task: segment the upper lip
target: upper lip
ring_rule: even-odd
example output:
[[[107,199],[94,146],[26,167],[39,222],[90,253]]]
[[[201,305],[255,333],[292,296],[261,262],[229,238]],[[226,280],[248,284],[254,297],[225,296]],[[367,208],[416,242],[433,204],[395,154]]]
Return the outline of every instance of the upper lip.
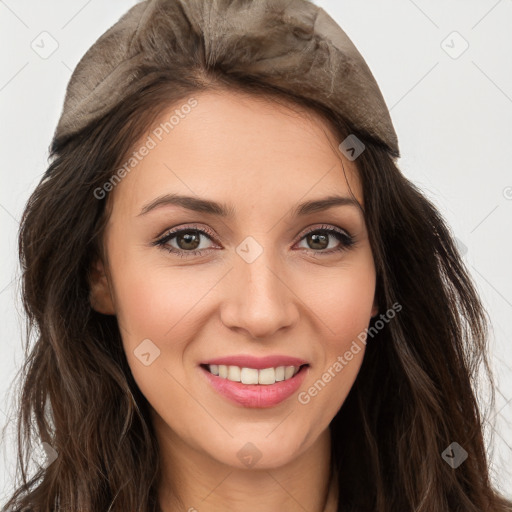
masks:
[[[304,360],[299,358],[283,355],[270,355],[262,357],[257,357],[249,355],[232,355],[211,359],[203,362],[204,365],[220,365],[244,367],[256,369],[261,369],[284,366],[292,366],[299,367],[308,363]]]

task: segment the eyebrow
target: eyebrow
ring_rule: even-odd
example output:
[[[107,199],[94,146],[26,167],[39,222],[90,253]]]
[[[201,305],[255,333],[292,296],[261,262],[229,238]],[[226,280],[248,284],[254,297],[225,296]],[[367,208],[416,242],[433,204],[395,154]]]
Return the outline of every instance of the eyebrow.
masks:
[[[233,217],[235,212],[235,207],[220,203],[210,200],[189,196],[174,194],[168,194],[158,197],[144,206],[138,216],[143,215],[157,208],[169,205],[175,205],[189,210],[227,218]],[[363,212],[361,205],[356,199],[350,197],[333,195],[325,198],[313,200],[301,203],[295,207],[292,213],[293,216],[304,216],[309,214],[326,210],[338,206],[352,206]]]

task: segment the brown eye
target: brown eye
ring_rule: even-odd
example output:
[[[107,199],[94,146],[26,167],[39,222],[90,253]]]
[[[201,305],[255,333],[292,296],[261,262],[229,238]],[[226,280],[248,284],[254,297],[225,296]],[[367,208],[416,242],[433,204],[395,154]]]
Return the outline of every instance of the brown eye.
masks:
[[[307,245],[306,250],[308,250],[326,255],[345,250],[347,250],[355,244],[355,239],[345,232],[328,226],[322,226],[321,228],[311,229],[300,239],[305,241]],[[337,239],[339,243],[338,247],[334,246],[329,247],[330,241],[332,239]]]
[[[180,231],[174,238],[176,239],[176,243],[179,249],[186,250],[195,250],[200,244],[200,240],[201,234],[197,231]]]
[[[199,248],[201,244],[201,237],[208,240],[213,240],[213,235],[201,229],[197,229],[194,227],[190,227],[169,232],[159,240],[153,242],[153,244],[161,247],[171,253],[173,253],[181,257],[185,257],[193,255],[199,255],[213,249],[210,247],[203,247]]]
[[[309,248],[317,250],[322,250],[327,248],[329,244],[329,235],[316,233],[312,233],[305,236],[309,243]]]

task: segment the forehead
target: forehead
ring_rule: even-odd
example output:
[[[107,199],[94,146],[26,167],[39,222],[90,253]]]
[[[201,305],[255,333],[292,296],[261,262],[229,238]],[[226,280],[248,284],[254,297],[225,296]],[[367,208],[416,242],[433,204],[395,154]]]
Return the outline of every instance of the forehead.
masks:
[[[356,164],[346,159],[338,148],[340,142],[329,123],[316,112],[293,103],[239,92],[209,91],[193,95],[163,109],[153,126],[135,145],[135,151],[151,147],[113,191],[116,203],[122,202],[140,210],[148,201],[166,193],[176,193],[214,198],[238,211],[239,205],[266,208],[276,203],[297,204],[312,198],[353,193],[362,206],[363,200]],[[186,109],[183,105],[195,105]]]

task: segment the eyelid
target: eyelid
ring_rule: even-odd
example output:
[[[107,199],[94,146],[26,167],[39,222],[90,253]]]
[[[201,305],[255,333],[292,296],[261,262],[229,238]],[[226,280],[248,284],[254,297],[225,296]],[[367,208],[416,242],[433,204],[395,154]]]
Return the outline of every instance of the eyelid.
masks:
[[[183,226],[177,226],[173,228],[168,228],[160,234],[155,237],[154,243],[158,242],[167,237],[171,235],[174,235],[183,231],[187,231],[188,230],[193,231],[195,230],[200,232],[204,231],[207,234],[213,239],[215,240],[216,236],[213,231],[209,228],[205,226],[201,226],[194,224],[186,224]]]
[[[167,236],[171,234],[175,234],[185,230],[192,230],[203,231],[208,234],[211,238],[215,240],[216,236],[211,229],[206,226],[200,226],[196,224],[192,224],[188,225],[187,224],[182,227],[178,226],[174,228],[168,228],[155,237],[155,241],[158,241]],[[353,236],[348,230],[332,225],[321,224],[321,225],[315,224],[305,229],[307,231],[301,232],[301,236],[299,240],[303,237],[310,233],[314,231],[321,230],[334,230],[346,235],[351,238],[353,238]]]
[[[322,224],[321,226],[317,225],[314,225],[306,230],[305,232],[301,232],[300,240],[305,236],[312,232],[319,231],[335,231],[341,234],[345,235],[350,238],[354,238],[350,232],[345,229],[337,227],[338,226]]]

